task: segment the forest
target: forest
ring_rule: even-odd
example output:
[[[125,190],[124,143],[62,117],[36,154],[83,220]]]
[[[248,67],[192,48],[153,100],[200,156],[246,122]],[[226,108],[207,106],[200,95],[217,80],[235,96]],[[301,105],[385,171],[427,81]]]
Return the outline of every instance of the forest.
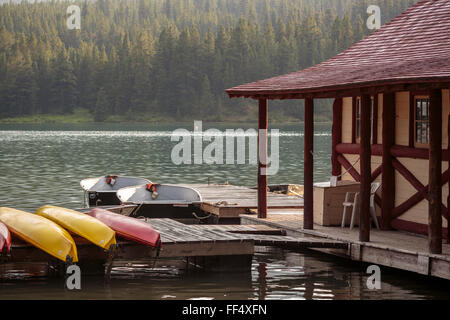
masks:
[[[412,0],[141,0],[12,1],[3,0],[0,6],[0,119],[23,117],[45,114],[68,116],[81,110],[95,121],[189,121],[193,119],[215,121],[233,121],[255,119],[257,102],[250,99],[229,99],[223,90],[237,85],[299,70],[321,62],[341,52],[373,31],[366,27],[368,5],[378,5],[381,9],[382,25],[418,1]],[[271,118],[283,121],[301,121],[303,117],[302,101],[269,101]],[[67,9],[69,5],[79,5],[81,20],[80,29],[69,30]],[[331,118],[330,101],[318,101],[315,111],[317,121],[326,121]]]

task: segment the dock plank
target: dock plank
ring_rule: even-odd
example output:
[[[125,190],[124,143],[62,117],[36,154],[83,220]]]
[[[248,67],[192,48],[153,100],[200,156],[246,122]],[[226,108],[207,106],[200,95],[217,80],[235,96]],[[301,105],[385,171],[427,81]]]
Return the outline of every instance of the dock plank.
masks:
[[[267,226],[263,225],[201,225],[201,228],[205,230],[219,230],[228,232],[232,233],[249,234],[258,234],[277,235],[281,235],[284,233],[280,229]]]
[[[310,238],[305,237],[279,236],[257,235],[243,235],[239,235],[244,239],[250,239],[254,241],[255,245],[268,246],[277,246],[287,248],[331,248],[348,249],[348,243],[341,241],[324,239]]]
[[[192,185],[183,184],[182,186],[193,188],[199,192],[202,198],[201,209],[206,212],[220,217],[227,218],[239,217],[239,215],[247,212],[251,209],[257,208],[257,189],[240,186],[224,185],[190,184]],[[303,197],[287,195],[274,192],[268,192],[268,208],[279,208],[299,209],[303,208]]]

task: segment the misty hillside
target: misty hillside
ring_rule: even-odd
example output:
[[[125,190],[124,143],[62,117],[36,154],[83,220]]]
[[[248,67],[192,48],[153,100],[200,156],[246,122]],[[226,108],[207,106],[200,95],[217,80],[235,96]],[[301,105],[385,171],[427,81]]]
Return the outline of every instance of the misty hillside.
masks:
[[[254,111],[256,104],[253,100],[237,99],[229,100],[223,90],[236,85],[302,69],[334,56],[370,33],[366,26],[367,8],[370,4],[380,5],[383,24],[418,1],[412,0],[276,0],[101,0],[94,1],[22,3],[5,3],[0,6],[0,118],[39,114],[70,114],[79,108],[87,109],[97,122],[114,119],[142,120],[157,116],[170,120],[198,119],[213,120],[244,119]],[[284,106],[280,108],[271,108],[271,113],[282,119],[302,119],[302,108],[299,101],[271,102],[271,106]],[[81,30],[69,30],[65,24],[69,15],[65,12],[71,3],[81,7]],[[331,116],[328,102],[319,102],[316,112],[318,119],[326,120]]]

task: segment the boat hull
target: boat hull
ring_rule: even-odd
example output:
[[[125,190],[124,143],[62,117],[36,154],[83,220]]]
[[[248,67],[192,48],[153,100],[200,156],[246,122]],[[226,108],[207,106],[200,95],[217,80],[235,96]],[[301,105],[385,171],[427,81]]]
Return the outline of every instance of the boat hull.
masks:
[[[196,216],[204,216],[203,210],[200,210],[201,196],[197,190],[183,186],[164,184],[155,184],[153,185],[143,185],[123,188],[117,191],[117,195],[121,202],[127,204],[133,204],[138,205],[137,209],[133,212],[133,216],[137,217],[158,218],[187,219],[195,219]]]
[[[75,243],[71,235],[67,231],[57,224],[43,217],[30,213],[10,208],[2,207],[0,209],[0,220],[11,232],[27,242],[44,251],[54,257],[65,262],[69,261],[76,262],[78,261],[77,251]]]
[[[138,219],[118,214],[99,208],[95,208],[87,214],[99,220],[115,231],[116,234],[127,239],[156,248],[160,246],[160,234],[152,228],[150,224]]]
[[[139,204],[135,211],[131,214],[135,217],[156,218],[185,219],[196,219],[196,217],[204,217],[205,213],[201,210],[199,206],[191,204],[185,205],[161,204],[143,203],[145,204]]]
[[[0,254],[6,255],[10,254],[11,242],[11,235],[6,225],[1,222],[0,223]]]
[[[87,194],[88,200],[87,205],[88,203],[88,207],[93,207],[109,205],[119,205],[122,203],[121,202],[117,196],[116,191],[109,192],[105,191],[104,192],[88,191]]]
[[[94,178],[88,178],[81,181],[80,184],[83,189],[87,194],[86,204],[90,207],[96,206],[115,205],[122,204],[115,193],[120,189],[126,187],[152,183],[147,179],[136,177],[134,177],[107,175],[105,176]]]
[[[51,220],[69,231],[86,239],[98,246],[104,249],[109,250],[111,246],[116,244],[115,233],[112,229],[100,221],[90,216],[74,210],[55,206],[46,205],[38,209],[35,214]]]

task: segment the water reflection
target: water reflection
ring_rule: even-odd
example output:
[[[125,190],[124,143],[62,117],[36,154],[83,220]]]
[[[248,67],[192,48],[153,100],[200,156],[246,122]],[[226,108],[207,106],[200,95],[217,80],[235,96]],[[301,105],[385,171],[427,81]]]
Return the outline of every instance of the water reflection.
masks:
[[[45,277],[45,266],[22,265],[10,270],[8,275],[0,280],[0,299],[173,299],[292,299],[296,300],[387,299],[450,299],[450,294],[442,285],[442,281],[434,281],[414,275],[382,268],[382,290],[369,290],[365,284],[368,276],[365,272],[365,266],[333,258],[309,251],[295,252],[258,246],[258,251],[254,257],[251,271],[242,273],[210,274],[202,271],[190,272],[169,263],[153,268],[144,262],[138,262],[119,265],[113,268],[111,280],[107,282],[100,276],[82,276],[82,291],[65,291],[62,279]]]
[[[83,277],[81,292],[66,291],[61,279],[45,277],[47,267],[36,265],[10,265],[0,264],[0,274],[4,275],[0,283],[0,299],[235,299],[407,299],[450,298],[447,290],[438,286],[435,281],[382,268],[382,290],[368,290],[365,284],[367,278],[364,267],[310,252],[300,253],[259,247],[260,251],[254,256],[252,270],[248,273],[223,275],[186,272],[169,264],[155,269],[144,263],[117,265],[112,272],[112,280],[106,284],[101,277]],[[72,208],[82,206],[83,198],[79,182],[82,178],[101,175],[106,173],[147,177],[157,182],[176,183],[221,183],[227,181],[234,185],[256,186],[256,165],[174,165],[170,160],[171,149],[175,143],[170,141],[169,134],[175,129],[182,127],[192,130],[190,125],[136,125],[109,125],[55,126],[30,125],[26,126],[0,125],[0,206],[8,206],[32,211],[45,204],[65,205]],[[303,125],[274,126],[281,129],[280,146],[280,169],[277,175],[269,177],[269,183],[303,183]],[[328,180],[330,171],[331,125],[315,125],[315,181]],[[251,125],[214,125],[217,129],[238,128],[248,129]]]
[[[260,262],[257,267],[258,275],[257,281],[258,285],[258,298],[261,300],[265,300],[266,298],[267,277],[267,264],[264,262]]]

